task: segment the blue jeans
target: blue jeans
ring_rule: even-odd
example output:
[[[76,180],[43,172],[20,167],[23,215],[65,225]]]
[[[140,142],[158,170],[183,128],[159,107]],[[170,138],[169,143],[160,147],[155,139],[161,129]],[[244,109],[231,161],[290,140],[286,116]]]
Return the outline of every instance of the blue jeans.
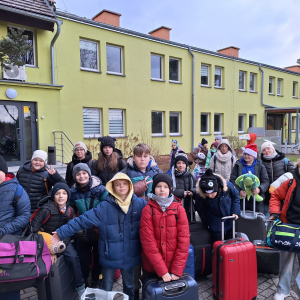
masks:
[[[123,292],[129,296],[129,300],[134,300],[134,268],[131,268],[127,270],[123,269],[120,269],[122,275],[123,287]],[[102,267],[102,276],[103,276],[101,288],[106,291],[112,291],[113,283],[114,283],[115,269],[110,268]]]
[[[284,294],[288,294],[290,293],[291,285],[293,270],[294,262],[297,254],[299,262],[300,262],[300,256],[299,254],[285,251],[280,251],[280,267],[279,280],[277,288],[277,292]],[[299,271],[296,277],[296,282],[299,289],[300,287],[300,273]]]
[[[1,293],[0,294],[0,299],[3,300],[20,300],[20,291],[11,291],[13,292]]]
[[[268,219],[270,217],[269,210],[269,205],[268,204],[264,204],[264,214],[266,219]]]

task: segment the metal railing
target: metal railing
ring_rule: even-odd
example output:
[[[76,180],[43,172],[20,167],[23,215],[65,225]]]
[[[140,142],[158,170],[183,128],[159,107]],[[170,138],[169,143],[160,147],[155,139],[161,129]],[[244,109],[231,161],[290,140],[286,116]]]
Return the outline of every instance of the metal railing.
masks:
[[[62,165],[71,161],[72,161],[72,159],[74,144],[66,134],[64,131],[59,131],[53,130],[52,132],[54,136],[54,145],[56,148],[56,157],[60,157]]]

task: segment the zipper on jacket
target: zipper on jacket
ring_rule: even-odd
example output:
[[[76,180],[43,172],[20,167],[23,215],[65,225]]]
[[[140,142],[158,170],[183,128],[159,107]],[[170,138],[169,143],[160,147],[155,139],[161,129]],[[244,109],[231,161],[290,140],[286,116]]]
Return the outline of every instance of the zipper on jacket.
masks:
[[[273,162],[272,159],[270,163],[271,163],[272,179],[272,182],[274,182],[273,173]]]
[[[133,210],[132,208],[131,215],[131,231],[133,231]]]
[[[120,220],[120,216],[118,212],[118,219],[119,231],[120,237],[121,235],[121,229]]]

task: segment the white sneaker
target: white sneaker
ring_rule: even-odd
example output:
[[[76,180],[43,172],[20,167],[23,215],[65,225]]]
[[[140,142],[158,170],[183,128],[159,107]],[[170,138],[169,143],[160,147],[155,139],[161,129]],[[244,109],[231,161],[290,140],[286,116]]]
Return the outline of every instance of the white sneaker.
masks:
[[[276,293],[273,298],[273,300],[283,300],[287,297],[291,295],[289,294],[284,294],[277,292]]]

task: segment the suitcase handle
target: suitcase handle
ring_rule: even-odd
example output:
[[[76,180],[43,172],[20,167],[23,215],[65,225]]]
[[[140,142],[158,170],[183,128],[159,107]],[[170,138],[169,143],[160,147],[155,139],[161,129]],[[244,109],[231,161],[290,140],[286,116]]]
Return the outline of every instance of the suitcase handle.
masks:
[[[235,236],[235,216],[228,216],[221,218],[221,236],[222,234],[221,238],[223,242],[224,241],[224,237],[225,233],[224,234],[225,229],[224,228],[224,224],[225,220],[229,219],[233,219],[233,224],[232,228],[233,232],[233,239]]]
[[[245,208],[245,204],[246,198],[243,198],[243,207],[242,216],[246,219],[256,219],[257,217],[257,215],[255,211],[256,209],[256,198],[254,194],[253,197],[253,212],[251,217],[247,216],[246,215]]]
[[[184,280],[182,280],[178,279],[180,280],[168,282],[165,286],[162,287],[162,292],[165,297],[172,297],[181,295],[188,291],[189,287],[186,281]]]

